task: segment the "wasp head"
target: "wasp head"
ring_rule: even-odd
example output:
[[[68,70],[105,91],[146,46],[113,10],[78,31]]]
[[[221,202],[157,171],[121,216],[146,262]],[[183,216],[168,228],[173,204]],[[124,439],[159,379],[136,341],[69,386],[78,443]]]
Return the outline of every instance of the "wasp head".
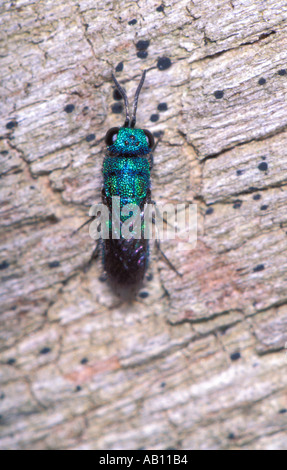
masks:
[[[127,127],[123,127],[121,128],[111,128],[107,133],[105,138],[107,146],[108,151],[112,154],[118,154],[128,156],[138,156],[145,155],[151,152],[154,144],[154,140],[152,134],[148,130],[142,129],[138,129]]]

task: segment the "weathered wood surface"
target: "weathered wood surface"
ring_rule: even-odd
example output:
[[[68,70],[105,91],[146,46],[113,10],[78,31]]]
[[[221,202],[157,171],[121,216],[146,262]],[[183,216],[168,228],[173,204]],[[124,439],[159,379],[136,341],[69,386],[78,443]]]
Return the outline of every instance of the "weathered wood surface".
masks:
[[[60,2],[2,1],[0,8],[1,106],[0,115],[1,209],[1,333],[0,448],[5,449],[128,449],[146,448],[151,449],[286,449],[287,407],[286,385],[287,299],[287,198],[285,189],[287,170],[287,4],[282,0],[224,0],[166,1],[141,0],[137,2],[80,0]],[[153,259],[151,269],[155,277],[144,286],[150,296],[138,299],[132,305],[120,304],[107,285],[100,282],[101,266],[96,262],[86,274],[81,269],[89,258],[93,245],[86,229],[71,238],[71,232],[83,222],[91,204],[100,201],[101,169],[106,129],[123,122],[123,114],[116,113],[119,102],[114,100],[110,71],[122,62],[124,68],[116,74],[132,96],[143,68],[149,69],[138,109],[138,126],[165,133],[156,151],[152,198],[161,202],[195,202],[198,206],[198,241],[195,249],[183,253],[173,241],[164,243],[165,252],[185,276],[178,278],[162,260]],[[135,47],[139,40],[150,41],[145,54]],[[163,71],[157,59],[168,57],[172,65]],[[158,103],[167,103],[167,111],[158,112]]]

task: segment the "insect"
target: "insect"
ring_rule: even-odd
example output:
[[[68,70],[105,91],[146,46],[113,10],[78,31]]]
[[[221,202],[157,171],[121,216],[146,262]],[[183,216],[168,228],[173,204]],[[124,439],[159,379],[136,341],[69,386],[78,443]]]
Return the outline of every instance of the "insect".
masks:
[[[123,127],[114,127],[108,130],[105,137],[107,150],[102,169],[103,176],[102,203],[108,207],[109,214],[108,227],[108,236],[103,239],[99,239],[90,261],[98,256],[100,245],[102,245],[103,259],[105,274],[115,293],[125,299],[133,298],[142,285],[149,261],[149,243],[145,235],[145,204],[155,204],[151,199],[151,171],[153,164],[153,158],[152,151],[155,147],[153,135],[148,130],[135,128],[136,120],[136,113],[139,95],[145,79],[146,71],[144,71],[136,91],[133,104],[133,111],[131,116],[128,98],[126,92],[112,73],[112,77],[116,87],[124,100],[126,116]],[[138,215],[140,229],[135,236],[126,237],[121,233],[125,223],[131,214],[122,210],[133,204],[133,216]],[[157,239],[156,245],[164,259],[175,272],[180,275],[162,251]],[[114,204],[118,204],[118,217],[114,217]],[[97,217],[93,216],[90,220],[84,223],[80,228]]]
[[[112,74],[114,82],[125,103],[126,118],[123,127],[115,127],[108,130],[105,139],[107,147],[107,153],[103,163],[103,177],[104,181],[102,193],[102,202],[108,206],[110,214],[112,210],[112,197],[119,197],[120,213],[120,219],[119,224],[121,229],[128,216],[122,214],[122,208],[128,204],[133,204],[137,206],[140,212],[140,235],[137,239],[133,237],[126,239],[121,234],[119,238],[113,238],[112,233],[116,229],[114,221],[110,222],[110,231],[109,238],[103,240],[103,248],[104,268],[115,292],[126,298],[133,296],[141,286],[148,266],[149,252],[148,240],[144,236],[144,207],[146,203],[151,203],[150,175],[153,163],[153,158],[151,152],[154,146],[154,138],[149,130],[135,128],[136,120],[136,113],[139,95],[145,79],[146,71],[144,71],[135,94],[132,115],[130,116],[129,102],[125,91]]]

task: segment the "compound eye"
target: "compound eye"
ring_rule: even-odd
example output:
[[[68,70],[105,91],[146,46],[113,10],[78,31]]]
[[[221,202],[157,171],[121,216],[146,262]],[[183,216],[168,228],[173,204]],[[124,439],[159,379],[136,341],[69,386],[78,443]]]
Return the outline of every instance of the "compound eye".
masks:
[[[119,129],[118,127],[114,127],[114,128],[109,129],[106,134],[105,139],[105,143],[106,141],[107,146],[109,146],[113,145],[117,138],[118,133]]]
[[[149,131],[145,129],[144,130],[144,131],[147,141],[149,147],[151,150],[154,146],[154,138],[150,131]]]

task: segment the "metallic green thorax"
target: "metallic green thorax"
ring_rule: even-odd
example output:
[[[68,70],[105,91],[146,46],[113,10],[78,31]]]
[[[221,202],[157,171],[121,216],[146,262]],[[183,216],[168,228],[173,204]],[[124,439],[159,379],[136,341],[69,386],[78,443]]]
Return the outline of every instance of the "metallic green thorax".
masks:
[[[135,157],[131,158],[123,157],[106,157],[103,167],[105,194],[107,198],[114,196],[120,196],[121,200],[121,207],[126,204],[131,203],[136,204],[140,206],[142,201],[146,198],[149,187],[150,172],[148,159],[141,157]]]

